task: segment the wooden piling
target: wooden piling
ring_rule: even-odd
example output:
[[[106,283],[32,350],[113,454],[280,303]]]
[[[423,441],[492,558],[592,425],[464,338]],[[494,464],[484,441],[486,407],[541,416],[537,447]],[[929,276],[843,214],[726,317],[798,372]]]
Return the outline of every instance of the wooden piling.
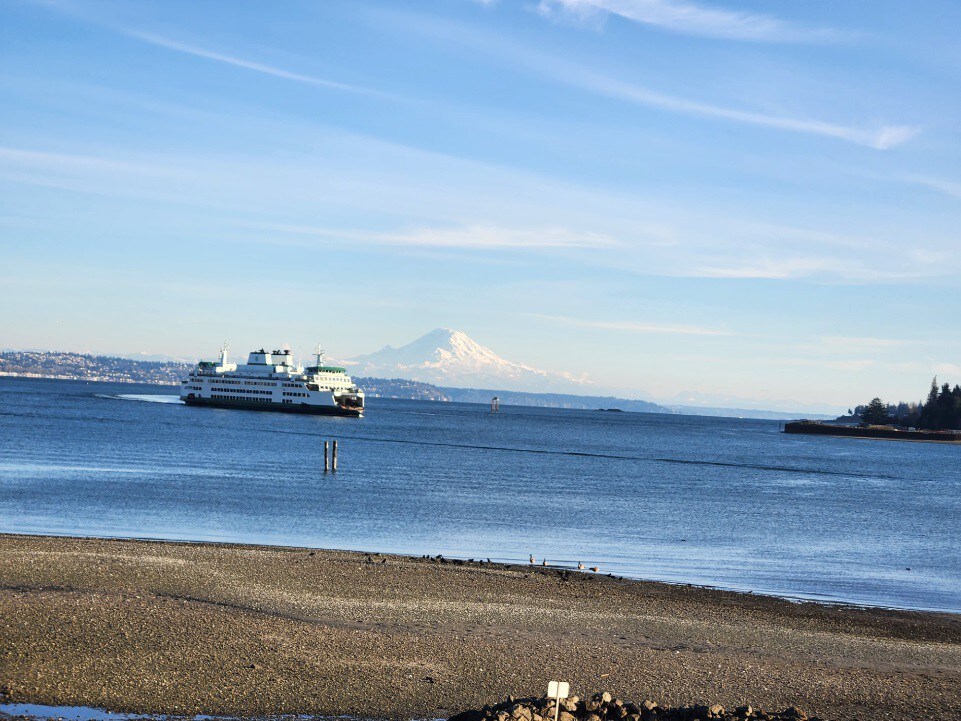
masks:
[[[332,469],[335,473],[337,471],[338,453],[338,441],[334,439],[333,443],[332,454]]]
[[[329,441],[324,441],[324,471],[325,473],[329,472],[329,453],[328,455],[329,447]]]

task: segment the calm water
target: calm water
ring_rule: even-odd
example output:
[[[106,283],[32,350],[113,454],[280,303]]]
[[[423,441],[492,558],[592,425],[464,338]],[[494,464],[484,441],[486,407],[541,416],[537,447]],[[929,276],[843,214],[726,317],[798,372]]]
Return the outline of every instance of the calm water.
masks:
[[[367,418],[348,419],[185,407],[158,387],[0,378],[0,531],[249,542],[525,561],[530,553],[555,563],[598,565],[606,572],[644,578],[711,585],[795,597],[961,612],[961,447],[864,440],[785,436],[772,421],[505,407],[498,416],[477,405],[370,399]],[[340,472],[322,474],[322,439],[340,440]]]

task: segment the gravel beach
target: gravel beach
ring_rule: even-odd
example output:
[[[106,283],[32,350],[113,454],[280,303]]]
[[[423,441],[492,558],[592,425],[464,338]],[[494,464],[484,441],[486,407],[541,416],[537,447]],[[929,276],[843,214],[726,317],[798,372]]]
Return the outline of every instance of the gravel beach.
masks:
[[[273,715],[290,713],[345,714],[382,718],[437,718],[514,696],[541,695],[549,679],[569,680],[574,693],[606,689],[624,698],[675,706],[695,704],[776,708],[795,706],[825,719],[961,719],[961,615],[826,606],[685,586],[633,581],[555,569],[291,548],[0,535],[0,700],[178,714]]]

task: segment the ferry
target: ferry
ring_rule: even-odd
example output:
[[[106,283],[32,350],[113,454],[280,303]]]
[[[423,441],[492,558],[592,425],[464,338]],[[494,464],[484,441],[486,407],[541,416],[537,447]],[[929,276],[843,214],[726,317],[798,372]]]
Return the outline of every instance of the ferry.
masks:
[[[269,352],[262,349],[250,353],[246,364],[227,363],[227,347],[226,342],[221,349],[219,362],[201,360],[181,383],[181,399],[186,405],[249,409],[361,417],[364,411],[364,393],[355,384],[344,368],[325,364],[323,350],[318,347],[315,354],[316,364],[305,368],[294,363],[289,350],[274,350]]]

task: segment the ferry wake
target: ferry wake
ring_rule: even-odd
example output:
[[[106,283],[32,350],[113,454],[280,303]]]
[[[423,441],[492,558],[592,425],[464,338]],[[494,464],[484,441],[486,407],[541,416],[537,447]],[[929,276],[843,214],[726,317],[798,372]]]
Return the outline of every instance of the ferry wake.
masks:
[[[250,353],[246,364],[239,365],[227,362],[227,344],[221,348],[220,362],[201,361],[181,383],[181,400],[190,405],[349,416],[362,417],[364,410],[364,393],[355,384],[344,368],[324,364],[324,351],[319,348],[316,353],[316,365],[306,367],[295,365],[288,350],[267,352],[263,349]]]

